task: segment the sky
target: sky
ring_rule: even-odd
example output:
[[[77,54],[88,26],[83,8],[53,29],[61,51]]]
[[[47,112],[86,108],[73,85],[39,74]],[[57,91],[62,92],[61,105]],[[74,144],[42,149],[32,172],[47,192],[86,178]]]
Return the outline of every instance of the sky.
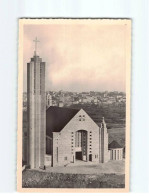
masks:
[[[24,25],[23,37],[24,41],[23,50],[23,83],[24,91],[26,91],[27,82],[26,78],[27,70],[27,63],[30,62],[30,58],[33,56],[35,45],[33,41],[36,36],[40,42],[37,44],[37,52],[38,54],[46,64],[46,90],[57,91],[61,90],[68,91],[79,91],[77,92],[86,91],[125,91],[126,68],[125,61],[125,25],[114,25],[105,24],[107,25],[95,24],[65,24],[57,24],[27,25],[29,24]]]

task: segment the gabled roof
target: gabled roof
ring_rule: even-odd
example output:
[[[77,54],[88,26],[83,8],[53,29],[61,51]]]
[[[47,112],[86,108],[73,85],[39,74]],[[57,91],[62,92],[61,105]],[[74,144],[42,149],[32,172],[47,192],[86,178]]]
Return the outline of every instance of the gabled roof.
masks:
[[[114,139],[108,146],[109,150],[110,149],[122,148],[118,143],[118,141],[117,143]]]
[[[52,106],[48,108],[46,112],[46,135],[50,136],[51,138],[52,136],[52,132],[60,132],[65,126],[79,111],[78,109],[62,108],[56,106]]]

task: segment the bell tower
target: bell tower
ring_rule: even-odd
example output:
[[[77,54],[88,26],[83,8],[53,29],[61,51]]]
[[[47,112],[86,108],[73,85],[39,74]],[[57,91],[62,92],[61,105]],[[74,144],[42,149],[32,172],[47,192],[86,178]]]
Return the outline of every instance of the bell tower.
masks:
[[[35,49],[34,54],[29,63],[27,63],[27,109],[28,131],[28,161],[27,159],[28,164],[32,169],[37,168],[44,168],[44,162],[46,150],[45,144],[46,140],[46,107],[45,86],[45,62],[42,62],[42,60],[37,54],[37,43],[40,41],[36,39],[34,40],[35,44]]]

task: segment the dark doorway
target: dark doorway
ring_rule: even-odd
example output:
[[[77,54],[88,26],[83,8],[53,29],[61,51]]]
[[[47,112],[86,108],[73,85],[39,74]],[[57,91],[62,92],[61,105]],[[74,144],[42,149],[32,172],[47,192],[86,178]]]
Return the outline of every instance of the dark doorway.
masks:
[[[82,160],[82,152],[76,152],[76,159],[78,160]]]
[[[92,154],[89,154],[89,161],[92,161]]]

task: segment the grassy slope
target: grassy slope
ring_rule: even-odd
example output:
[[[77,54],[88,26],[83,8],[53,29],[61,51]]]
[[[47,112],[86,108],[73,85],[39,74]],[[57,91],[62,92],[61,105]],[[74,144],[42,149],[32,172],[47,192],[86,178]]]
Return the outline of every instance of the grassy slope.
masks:
[[[26,188],[124,188],[125,175],[105,174],[97,175],[77,174],[72,174],[52,173],[46,173],[46,172],[26,170],[26,171],[23,172],[23,187]]]

